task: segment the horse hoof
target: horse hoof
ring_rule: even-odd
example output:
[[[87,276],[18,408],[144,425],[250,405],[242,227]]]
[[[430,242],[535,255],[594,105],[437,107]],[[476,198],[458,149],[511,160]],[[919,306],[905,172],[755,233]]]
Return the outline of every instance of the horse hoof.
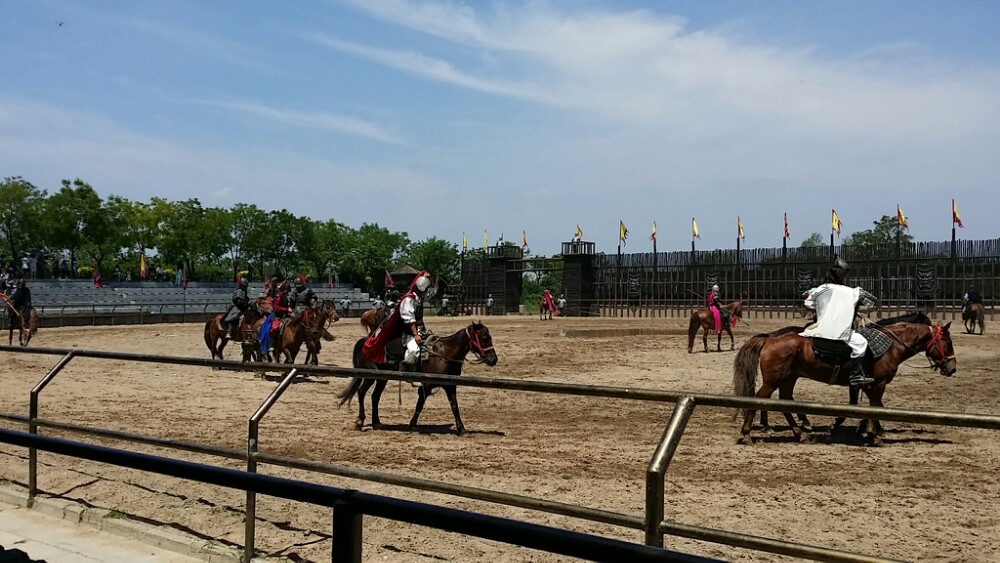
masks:
[[[742,435],[738,437],[737,442],[738,445],[753,445],[754,443],[752,438],[748,435]]]
[[[457,435],[461,437],[465,437],[469,435],[469,432],[464,428],[462,428],[457,431]]]
[[[374,422],[373,422],[371,428],[372,426],[372,430],[380,430],[382,429],[382,425],[379,421],[378,423]]]
[[[355,422],[355,426],[356,430],[361,431],[363,430],[364,425],[363,421],[359,420]]]

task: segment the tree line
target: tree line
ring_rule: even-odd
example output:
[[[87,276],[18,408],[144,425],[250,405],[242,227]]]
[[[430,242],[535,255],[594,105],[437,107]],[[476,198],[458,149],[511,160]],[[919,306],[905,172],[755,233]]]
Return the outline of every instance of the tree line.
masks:
[[[168,272],[182,271],[189,280],[228,281],[244,270],[257,280],[274,275],[290,277],[301,273],[313,280],[326,281],[327,275],[336,274],[338,280],[370,292],[380,292],[385,273],[404,263],[439,274],[443,279],[458,282],[460,257],[457,245],[435,237],[413,242],[406,232],[395,232],[371,222],[354,228],[332,219],[321,221],[294,214],[287,210],[264,210],[253,204],[239,203],[229,208],[203,206],[198,199],[174,201],[156,197],[144,202],[113,195],[103,199],[90,184],[80,179],[62,181],[60,188],[51,194],[20,177],[6,177],[0,185],[0,253],[4,264],[17,264],[27,255],[44,258],[52,272],[64,258],[75,266],[73,276],[89,276],[93,268],[105,277],[116,267],[138,280],[140,253],[146,253],[148,269],[156,265]]]

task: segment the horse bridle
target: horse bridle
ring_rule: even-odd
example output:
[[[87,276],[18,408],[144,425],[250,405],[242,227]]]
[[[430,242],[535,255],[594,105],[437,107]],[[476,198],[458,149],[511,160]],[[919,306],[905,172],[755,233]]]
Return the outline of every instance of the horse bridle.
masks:
[[[932,333],[931,339],[925,347],[924,351],[929,362],[928,368],[937,370],[941,370],[949,360],[955,359],[956,355],[945,356],[943,340],[943,326],[939,323],[931,327]],[[919,353],[918,349],[905,343],[893,332],[888,327],[877,325],[876,326],[898,343],[905,349],[910,352]],[[934,349],[936,343],[940,359],[934,360],[928,353]]]
[[[467,327],[465,331],[470,343],[469,350],[477,357],[476,361],[467,362],[474,364],[486,363],[486,352],[495,350],[493,346],[483,347],[481,341],[480,336],[478,331],[472,332],[470,327]],[[428,351],[429,355],[441,358],[448,362],[461,363],[466,363],[465,357],[456,359],[446,357],[438,353]]]

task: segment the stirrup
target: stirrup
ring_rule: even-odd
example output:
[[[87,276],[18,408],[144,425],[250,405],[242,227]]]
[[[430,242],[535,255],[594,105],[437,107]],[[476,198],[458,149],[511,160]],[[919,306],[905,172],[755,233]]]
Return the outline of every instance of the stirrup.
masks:
[[[849,379],[849,383],[850,387],[859,387],[863,388],[868,386],[874,383],[874,379],[867,377],[863,373],[859,374],[855,374],[851,375]]]

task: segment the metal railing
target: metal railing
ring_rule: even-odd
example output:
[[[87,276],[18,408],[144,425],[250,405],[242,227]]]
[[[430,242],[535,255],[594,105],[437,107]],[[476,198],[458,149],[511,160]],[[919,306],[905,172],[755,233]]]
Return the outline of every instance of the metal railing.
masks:
[[[247,451],[242,451],[100,429],[36,418],[38,394],[72,358],[80,357],[243,370],[250,369],[248,365],[234,361],[100,351],[0,346],[0,352],[34,353],[63,356],[32,392],[29,417],[0,413],[0,418],[29,423],[29,428],[49,427],[247,461],[248,470],[256,471],[257,465],[263,463],[453,495],[483,501],[529,509],[644,531],[647,544],[662,547],[664,534],[684,537],[785,555],[828,561],[887,561],[880,558],[804,544],[683,524],[664,519],[665,475],[688,421],[697,405],[880,420],[910,423],[1000,430],[1000,416],[822,404],[805,402],[682,392],[463,376],[432,375],[351,369],[342,367],[255,363],[252,370],[289,371],[249,421]],[[493,389],[672,403],[675,407],[646,470],[645,513],[638,516],[415,477],[355,468],[258,452],[259,423],[295,377],[303,375],[337,377],[362,377],[439,385],[456,385]],[[248,493],[246,543],[248,553],[253,553],[255,506]],[[29,475],[35,471],[36,458],[29,454]],[[38,483],[33,483],[28,496],[33,497]]]
[[[566,556],[599,561],[710,562],[719,560],[573,531],[499,517],[351,490],[202,464],[14,431],[0,429],[0,442],[62,455],[245,491],[249,494],[262,494],[332,509],[332,561],[337,562],[361,562],[362,556],[363,516],[367,515],[545,551]]]

